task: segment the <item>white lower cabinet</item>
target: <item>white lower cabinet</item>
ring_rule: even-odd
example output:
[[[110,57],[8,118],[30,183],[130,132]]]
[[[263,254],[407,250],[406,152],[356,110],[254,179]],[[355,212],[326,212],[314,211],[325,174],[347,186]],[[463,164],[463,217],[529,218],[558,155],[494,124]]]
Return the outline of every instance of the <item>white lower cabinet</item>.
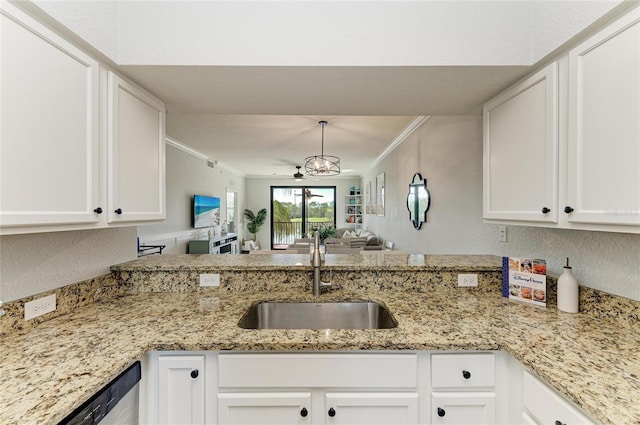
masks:
[[[163,351],[147,353],[142,361],[143,369],[140,396],[140,417],[139,423],[144,424],[190,425],[195,424],[215,424],[215,403],[209,402],[212,395],[215,401],[216,372],[215,363],[217,356],[216,352],[183,352]]]
[[[432,411],[431,414],[431,424],[460,424],[471,425],[492,424],[496,424],[495,413],[495,393],[491,392],[467,393],[444,392],[442,393],[432,393],[431,398]]]
[[[148,352],[143,361],[143,376],[141,390],[140,424],[299,425],[328,425],[491,424],[562,425],[595,423],[556,391],[535,377],[515,358],[503,352],[426,352],[280,353],[176,352]]]
[[[325,393],[325,424],[358,425],[405,425],[418,423],[418,392],[401,393],[385,392],[369,392],[365,393]]]
[[[495,392],[496,380],[496,361],[494,353],[454,353],[450,354],[432,354],[431,359],[431,424],[496,424],[496,396]]]
[[[555,391],[542,382],[526,370],[524,373],[523,395],[524,399],[524,417],[528,417],[530,421],[524,423],[543,424],[566,425],[593,425],[594,423]]]
[[[244,424],[367,424],[404,425],[421,423],[419,416],[418,373],[418,353],[326,354],[275,354],[220,354],[218,361],[218,421],[219,425]]]
[[[287,425],[310,424],[311,392],[284,392],[240,393],[218,393],[218,423],[233,425]]]
[[[205,422],[205,355],[167,355],[158,357],[158,424],[201,424]]]

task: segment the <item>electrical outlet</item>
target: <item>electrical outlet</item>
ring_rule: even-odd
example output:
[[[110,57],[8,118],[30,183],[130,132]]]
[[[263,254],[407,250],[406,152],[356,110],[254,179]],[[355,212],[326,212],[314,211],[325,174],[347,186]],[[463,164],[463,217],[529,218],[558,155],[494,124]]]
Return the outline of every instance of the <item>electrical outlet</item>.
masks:
[[[42,315],[56,310],[56,294],[51,295],[47,296],[28,302],[24,304],[24,312],[25,320],[30,320],[34,318]]]
[[[458,274],[458,286],[461,287],[477,287],[478,285],[478,275],[476,274]]]
[[[502,242],[507,242],[507,227],[505,226],[499,226],[499,241]]]
[[[220,275],[218,274],[208,274],[204,273],[206,274],[200,274],[200,286],[203,286],[216,287],[220,285]]]

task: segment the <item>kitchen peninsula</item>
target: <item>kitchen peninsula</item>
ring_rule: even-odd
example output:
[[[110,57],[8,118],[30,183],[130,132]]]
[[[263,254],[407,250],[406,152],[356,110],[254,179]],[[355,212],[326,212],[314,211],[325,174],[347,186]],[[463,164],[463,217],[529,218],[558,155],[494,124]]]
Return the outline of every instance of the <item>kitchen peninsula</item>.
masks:
[[[381,330],[248,330],[237,327],[238,320],[251,304],[258,301],[318,301],[311,294],[311,271],[308,255],[214,256],[209,255],[153,256],[114,266],[113,296],[103,296],[101,300],[27,330],[6,334],[2,339],[0,423],[56,423],[134,361],[153,350],[267,352],[283,351],[324,352],[410,351],[442,350],[505,351],[599,422],[607,424],[640,423],[640,408],[636,402],[640,395],[640,363],[637,303],[621,301],[618,315],[608,315],[596,305],[607,302],[606,297],[583,291],[582,312],[574,315],[556,311],[551,295],[546,309],[507,301],[501,297],[501,258],[492,256],[393,256],[377,255],[327,256],[323,269],[323,280],[333,279],[333,290],[321,296],[321,301],[370,300],[386,305],[398,322],[398,328]],[[457,288],[457,273],[478,273],[478,288]],[[199,273],[220,273],[220,288],[199,287]]]

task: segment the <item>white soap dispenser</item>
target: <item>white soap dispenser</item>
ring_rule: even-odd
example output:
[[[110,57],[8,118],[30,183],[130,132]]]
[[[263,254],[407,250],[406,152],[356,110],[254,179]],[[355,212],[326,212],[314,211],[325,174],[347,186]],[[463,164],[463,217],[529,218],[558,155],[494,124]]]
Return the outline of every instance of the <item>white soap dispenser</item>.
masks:
[[[557,281],[557,308],[562,311],[570,313],[577,313],[579,310],[579,290],[578,283],[572,273],[572,269],[569,265],[569,257],[566,260],[566,266]]]

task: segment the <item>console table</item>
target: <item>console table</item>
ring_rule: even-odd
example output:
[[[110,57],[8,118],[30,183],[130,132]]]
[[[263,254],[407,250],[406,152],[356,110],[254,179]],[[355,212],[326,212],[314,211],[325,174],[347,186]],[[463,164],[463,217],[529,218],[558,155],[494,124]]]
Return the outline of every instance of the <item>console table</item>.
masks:
[[[188,254],[238,254],[238,239],[237,234],[233,234],[229,233],[229,234],[211,239],[195,240],[190,240],[188,246]]]

